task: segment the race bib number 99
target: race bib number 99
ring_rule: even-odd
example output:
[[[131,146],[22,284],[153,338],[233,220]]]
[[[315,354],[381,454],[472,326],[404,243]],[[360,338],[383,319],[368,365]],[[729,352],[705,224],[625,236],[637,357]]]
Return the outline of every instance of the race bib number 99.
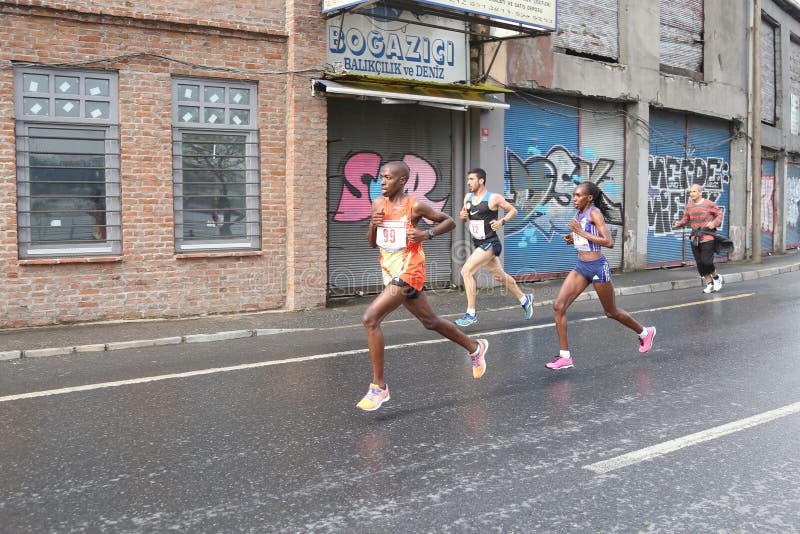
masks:
[[[401,250],[406,248],[407,235],[406,232],[406,223],[402,220],[384,220],[381,226],[377,228],[376,242],[379,247],[390,252]]]

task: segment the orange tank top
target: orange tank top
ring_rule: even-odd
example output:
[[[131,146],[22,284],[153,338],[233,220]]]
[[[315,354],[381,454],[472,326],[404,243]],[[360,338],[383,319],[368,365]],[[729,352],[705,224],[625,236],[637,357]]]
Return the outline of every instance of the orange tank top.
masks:
[[[396,250],[380,247],[380,261],[384,285],[388,285],[393,278],[399,278],[417,290],[422,290],[426,278],[425,263],[425,257],[422,243],[411,243],[406,234],[404,246]],[[402,221],[406,233],[414,227],[412,223],[412,209],[414,197],[407,196],[403,209],[399,211],[391,211],[387,213],[387,204],[392,205],[387,199],[384,203],[384,221]],[[378,232],[382,232],[389,227],[378,227]]]

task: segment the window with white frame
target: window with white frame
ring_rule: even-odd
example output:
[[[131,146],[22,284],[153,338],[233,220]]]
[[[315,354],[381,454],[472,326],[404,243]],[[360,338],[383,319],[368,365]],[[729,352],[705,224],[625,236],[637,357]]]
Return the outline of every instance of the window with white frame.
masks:
[[[176,248],[177,252],[210,251],[260,248],[260,188],[257,123],[257,89],[255,84],[248,83],[188,78],[175,78],[172,82],[172,107],[173,129],[175,232]]]
[[[119,133],[117,109],[117,73],[18,67],[14,72],[17,160],[18,231],[19,253],[21,259],[121,254],[120,210]]]

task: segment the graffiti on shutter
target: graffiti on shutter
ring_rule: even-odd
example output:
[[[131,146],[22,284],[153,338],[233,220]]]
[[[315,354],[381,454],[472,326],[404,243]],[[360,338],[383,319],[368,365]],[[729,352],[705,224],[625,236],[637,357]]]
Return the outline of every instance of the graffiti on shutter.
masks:
[[[347,99],[333,99],[329,101],[327,198],[328,220],[328,291],[331,296],[378,292],[383,286],[377,250],[371,248],[365,238],[370,218],[372,201],[381,195],[379,171],[384,163],[393,160],[403,160],[411,170],[405,192],[439,210],[452,214],[452,139],[450,111],[411,105],[393,106]],[[451,234],[448,233],[424,244],[428,286],[449,286],[451,279]],[[429,223],[422,221],[421,228],[427,228]]]
[[[776,214],[775,197],[776,169],[776,161],[771,159],[762,159],[761,200],[761,244],[762,252],[766,253],[770,253],[774,251],[774,227]]]
[[[563,236],[569,232],[568,223],[576,214],[572,198],[574,187],[582,181],[592,181],[598,185],[610,210],[606,222],[616,246],[604,251],[613,270],[622,265],[623,191],[624,169],[624,122],[618,105],[604,102],[548,97],[546,101],[530,95],[509,98],[510,108],[506,113],[505,134],[505,192],[514,202],[519,214],[504,227],[504,269],[521,280],[553,278],[571,270],[577,257],[574,248],[563,240]]]
[[[786,248],[800,248],[800,165],[789,163],[787,167],[785,190],[785,224]]]
[[[728,208],[731,176],[730,163],[730,132],[728,122],[663,111],[653,111],[650,117],[650,152],[649,157],[647,267],[660,267],[693,262],[688,236],[690,230],[683,228],[676,229],[672,226],[683,216],[688,187],[692,184],[698,184],[703,188],[704,196],[722,208],[724,214],[721,232],[726,235],[729,223]]]

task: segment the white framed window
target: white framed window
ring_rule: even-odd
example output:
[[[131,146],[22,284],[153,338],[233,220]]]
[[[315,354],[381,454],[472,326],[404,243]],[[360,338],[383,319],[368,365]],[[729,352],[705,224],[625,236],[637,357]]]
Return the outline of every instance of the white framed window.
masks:
[[[14,77],[17,160],[18,231],[19,253],[21,259],[121,254],[119,134],[117,107],[117,78],[115,73],[38,68],[15,68]]]
[[[257,85],[248,83],[186,78],[174,78],[172,82],[173,166],[176,251],[180,252],[211,251],[238,249],[255,250],[260,248],[261,239],[260,216],[260,187],[258,137],[256,118]]]

